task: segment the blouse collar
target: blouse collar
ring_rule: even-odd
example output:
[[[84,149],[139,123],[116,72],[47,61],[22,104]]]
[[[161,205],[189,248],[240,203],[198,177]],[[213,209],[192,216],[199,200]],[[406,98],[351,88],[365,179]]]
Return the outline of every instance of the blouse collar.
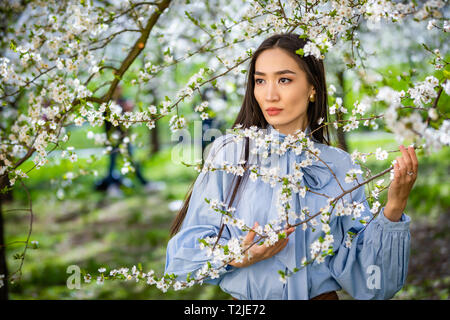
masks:
[[[333,176],[330,169],[334,172],[336,172],[336,167],[334,163],[330,160],[326,159],[328,157],[324,157],[323,161],[314,160],[312,164],[306,167],[302,167],[301,170],[304,174],[304,179],[307,186],[312,189],[317,189],[319,190],[323,188],[332,180]],[[275,138],[282,142],[287,135],[281,133],[272,126],[273,125],[267,124],[267,134],[273,134]],[[299,155],[291,152],[287,152],[289,157],[295,156],[295,161],[299,163],[306,159],[306,153],[302,151]],[[311,131],[309,125],[304,132],[308,135]],[[318,143],[314,137],[309,137],[314,143]],[[269,145],[269,155],[272,151],[271,145]],[[322,150],[320,151],[325,151],[326,149],[319,148]]]

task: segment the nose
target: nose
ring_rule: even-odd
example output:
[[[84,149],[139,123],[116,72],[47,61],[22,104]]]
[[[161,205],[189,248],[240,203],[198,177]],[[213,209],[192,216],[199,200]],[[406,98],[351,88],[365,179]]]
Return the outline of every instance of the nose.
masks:
[[[275,101],[279,100],[279,96],[278,89],[276,86],[276,84],[271,81],[269,81],[266,87],[266,91],[265,96],[267,101]]]

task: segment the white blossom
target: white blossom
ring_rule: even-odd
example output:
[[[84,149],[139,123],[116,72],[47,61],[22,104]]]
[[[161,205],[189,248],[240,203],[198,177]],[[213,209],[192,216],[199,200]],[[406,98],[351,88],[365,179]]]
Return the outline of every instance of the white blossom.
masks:
[[[376,159],[379,160],[383,160],[387,159],[388,155],[387,151],[383,150],[380,147],[376,149]]]

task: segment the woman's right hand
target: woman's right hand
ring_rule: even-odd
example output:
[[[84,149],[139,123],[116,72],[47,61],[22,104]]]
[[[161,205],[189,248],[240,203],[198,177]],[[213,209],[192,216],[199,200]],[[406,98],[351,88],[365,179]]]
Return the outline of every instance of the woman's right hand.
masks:
[[[229,265],[240,268],[249,266],[255,263],[269,258],[273,256],[282,250],[287,245],[288,241],[288,236],[296,229],[292,227],[286,230],[286,238],[278,240],[276,243],[271,246],[262,245],[256,244],[246,251],[244,257],[243,261],[238,263],[233,260]],[[256,233],[253,231],[249,231],[245,238],[243,243],[244,249],[251,245],[254,241]],[[256,221],[253,230],[259,225]],[[248,254],[250,251],[250,260]]]

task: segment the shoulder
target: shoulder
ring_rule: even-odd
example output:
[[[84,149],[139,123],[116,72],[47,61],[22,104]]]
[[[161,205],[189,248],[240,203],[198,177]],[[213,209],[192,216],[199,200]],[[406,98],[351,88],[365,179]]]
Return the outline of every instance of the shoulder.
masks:
[[[363,172],[360,166],[357,162],[353,161],[352,155],[347,152],[346,151],[336,147],[330,146],[323,144],[319,144],[321,145],[316,147],[321,150],[321,159],[327,162],[332,169],[341,186],[347,189],[351,188],[364,181]],[[350,198],[354,196],[357,198],[362,194],[364,194],[364,187],[360,187],[357,191],[352,192],[352,196]],[[358,192],[355,196],[354,192]]]
[[[332,164],[335,169],[340,176],[345,176],[348,171],[352,169],[358,169],[359,165],[354,162],[351,155],[346,151],[336,147],[324,144],[318,143],[314,143],[314,147],[320,150],[320,158],[328,164]]]
[[[318,148],[320,151],[320,155],[322,159],[329,162],[338,163],[344,163],[348,165],[353,163],[351,156],[348,152],[339,148],[320,143],[315,142],[314,147]]]

